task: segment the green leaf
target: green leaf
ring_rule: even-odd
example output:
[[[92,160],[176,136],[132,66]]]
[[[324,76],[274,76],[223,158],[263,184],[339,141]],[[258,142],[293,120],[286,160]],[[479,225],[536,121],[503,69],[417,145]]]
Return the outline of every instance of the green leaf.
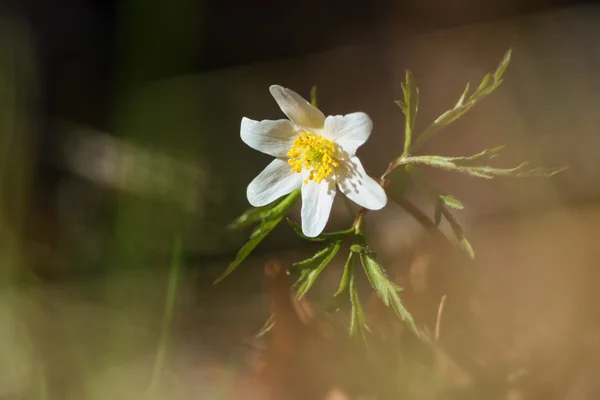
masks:
[[[480,84],[473,94],[472,93],[471,99],[473,99],[481,96],[482,92],[489,88],[494,81],[493,82],[493,77],[491,73],[487,73],[482,80]]]
[[[436,214],[438,214],[444,205],[454,209],[464,209],[464,207],[460,201],[450,194],[444,192],[440,189],[430,184],[418,168],[409,165],[404,169],[412,176],[416,179],[416,183],[424,189],[431,198],[436,208]],[[435,222],[439,227],[439,216],[436,215]]]
[[[416,184],[420,186],[430,198],[436,208],[434,217],[436,226],[440,224],[442,214],[450,224],[452,230],[460,245],[466,252],[470,258],[474,258],[474,251],[470,243],[464,233],[464,229],[460,223],[456,219],[444,205],[448,204],[444,201],[444,197],[448,198],[448,196],[458,202],[455,206],[459,204],[462,206],[460,202],[449,195],[444,194],[437,188],[429,183],[417,168],[408,165],[407,170],[415,179]]]
[[[404,97],[404,101],[398,101],[396,102],[401,108],[405,116],[405,133],[404,154],[408,154],[410,151],[411,142],[419,103],[419,92],[414,82],[414,77],[410,71],[406,71],[406,75],[405,82],[401,83]]]
[[[451,110],[446,111],[435,120],[434,124],[440,127],[446,126],[450,124],[458,119],[468,111],[475,103],[471,101],[466,104],[463,104]]]
[[[467,98],[469,87],[468,83],[466,88],[453,108],[443,113],[419,135],[417,140],[413,147],[413,150],[422,146],[425,142],[429,140],[442,128],[452,123],[458,119],[484,98],[490,94],[502,84],[502,77],[510,62],[511,50],[505,53],[504,57],[497,68],[494,74],[489,73],[485,75],[480,84],[473,94]]]
[[[248,242],[239,250],[233,262],[231,262],[221,276],[214,281],[214,285],[220,282],[232,273],[248,256],[256,247],[278,224],[283,219],[283,215],[278,218],[264,222],[253,231]]]
[[[366,323],[366,319],[361,304],[360,299],[356,285],[355,276],[355,262],[351,262],[349,265],[349,293],[351,305],[351,318],[349,330],[350,336],[353,337],[359,336],[364,338],[365,332],[370,330]]]
[[[323,233],[316,237],[308,237],[304,235],[300,226],[294,221],[286,217],[288,223],[297,235],[306,240],[316,242],[320,242],[328,240],[343,240],[347,236],[354,233],[354,229],[349,229],[341,231],[334,232],[328,233]]]
[[[352,270],[351,264],[353,261],[354,253],[350,252],[344,267],[344,270],[340,284],[337,291],[334,295],[334,296],[338,296],[342,294],[346,290],[348,286],[351,273],[351,268]]]
[[[294,263],[290,269],[290,273],[295,273],[303,271],[301,270],[313,269],[317,267],[319,262],[321,258],[325,257],[330,250],[331,244],[325,248],[321,250],[316,253],[311,257],[307,259]]]
[[[528,169],[530,162],[524,162],[515,168],[496,168],[488,166],[476,166],[468,168],[470,173],[476,172],[489,177],[498,176],[515,177],[519,178],[538,177],[549,177],[554,175],[567,169],[567,167],[541,168],[540,167]]]
[[[483,165],[471,165],[473,161],[486,156],[489,158],[495,156],[499,148],[490,149],[469,157],[455,157],[433,156],[428,155],[408,157],[401,157],[394,162],[396,168],[401,165],[408,165],[421,164],[450,171],[457,172],[480,178],[491,179],[497,176],[522,178],[527,177],[547,177],[552,176],[566,169],[565,167],[551,168],[534,168],[528,169],[529,162],[524,162],[513,168],[499,168]]]
[[[272,203],[272,207],[262,215],[261,223],[251,234],[249,239],[238,252],[235,259],[229,265],[220,277],[215,280],[213,284],[219,283],[234,271],[248,256],[256,247],[281,221],[284,216],[300,197],[300,188],[279,200]]]
[[[458,241],[460,245],[472,260],[475,256],[474,251],[472,246],[466,237],[464,233],[464,228],[456,219],[447,209],[443,208],[442,212],[444,216],[449,223],[454,234]]]
[[[239,230],[243,229],[260,220],[264,215],[268,209],[268,206],[262,206],[264,207],[252,208],[248,209],[231,223],[227,226],[229,230]]]
[[[351,274],[353,270],[351,265],[354,261],[353,256],[354,258],[355,252],[350,252],[346,262],[344,268],[343,274],[337,292],[334,294],[332,303],[327,307],[327,312],[334,312],[339,310],[342,296],[346,291],[348,289],[350,280]]]
[[[501,80],[501,79],[509,64],[511,59],[512,53],[512,49],[509,49],[505,54],[502,60],[494,74],[494,79],[497,81]]]
[[[463,249],[468,254],[471,259],[474,259],[475,256],[473,247],[472,246],[468,239],[463,235],[459,240],[459,243]]]
[[[155,387],[154,385],[163,370],[168,345],[170,341],[171,324],[173,317],[173,312],[177,295],[177,288],[180,277],[180,273],[182,261],[183,245],[180,237],[176,237],[174,242],[169,274],[165,306],[162,320],[158,346],[155,361],[152,372],[152,377],[150,391],[153,391]]]
[[[336,255],[342,243],[338,241],[333,243],[326,248],[327,251],[325,256],[318,266],[313,269],[306,269],[302,271],[302,273],[295,286],[299,286],[297,293],[298,298],[301,298],[309,291],[320,274]]]
[[[248,209],[238,217],[234,221],[228,225],[228,230],[241,230],[246,228],[254,223],[266,218],[271,214],[271,210],[274,209],[282,202],[286,199],[286,197],[282,197],[269,204],[261,207],[253,207]]]
[[[264,336],[267,333],[272,329],[275,324],[275,316],[273,313],[268,319],[260,330],[255,336],[257,338]]]
[[[468,165],[483,158],[484,159],[490,160],[496,157],[506,146],[502,145],[503,146],[498,146],[490,149],[486,149],[479,153],[475,154],[471,156],[461,157],[448,157],[446,158],[458,164],[463,165]]]
[[[470,87],[470,85],[467,81],[466,87],[464,91],[458,101],[455,106],[455,108],[460,107],[464,104],[464,101],[466,97],[468,94]]]
[[[460,201],[451,195],[449,194],[439,194],[438,196],[443,202],[446,206],[456,209],[463,209],[464,207]]]
[[[388,278],[384,271],[372,256],[367,253],[361,253],[360,257],[363,268],[372,286],[384,304],[391,307],[399,318],[408,325],[409,328],[418,336],[420,335],[416,326],[413,318],[409,311],[404,306],[398,293],[402,289],[392,282]]]

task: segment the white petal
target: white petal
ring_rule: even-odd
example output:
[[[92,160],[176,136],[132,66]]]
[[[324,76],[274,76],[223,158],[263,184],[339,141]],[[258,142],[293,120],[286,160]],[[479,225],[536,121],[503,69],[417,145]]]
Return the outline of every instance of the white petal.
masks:
[[[357,148],[366,142],[370,135],[372,130],[373,124],[369,116],[362,112],[357,112],[345,115],[328,116],[325,121],[323,136],[335,142],[351,157],[355,155]]]
[[[270,120],[256,121],[243,117],[241,124],[241,138],[247,145],[256,150],[275,157],[286,157],[288,152],[291,148],[296,137],[294,126],[289,120],[278,120],[274,121]]]
[[[281,109],[288,117],[291,121],[300,126],[307,128],[318,129],[322,129],[325,122],[325,116],[321,111],[313,106],[301,96],[292,90],[283,87],[278,85],[273,85],[269,87],[271,93]]]
[[[358,157],[352,157],[349,161],[343,162],[336,170],[338,186],[341,192],[351,200],[361,206],[371,210],[378,210],[384,207],[387,202],[387,196],[383,188],[373,179],[367,175]]]
[[[283,196],[288,194],[301,187],[302,181],[302,175],[298,173],[292,172],[290,167],[286,160],[279,159],[275,159],[250,183],[247,189],[247,196],[248,200],[252,206],[258,207],[266,205]]]
[[[303,233],[309,237],[316,237],[323,231],[328,221],[332,206],[336,193],[335,179],[329,178],[317,183],[313,181],[309,181],[302,186],[302,207],[301,211],[302,229]]]

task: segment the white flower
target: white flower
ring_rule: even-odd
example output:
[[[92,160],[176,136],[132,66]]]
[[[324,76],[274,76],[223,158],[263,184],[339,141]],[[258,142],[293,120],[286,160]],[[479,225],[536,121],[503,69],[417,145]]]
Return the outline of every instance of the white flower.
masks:
[[[372,121],[365,113],[357,112],[342,116],[326,116],[295,92],[277,85],[271,85],[270,92],[289,120],[270,120],[256,121],[243,117],[241,124],[241,138],[250,147],[266,154],[276,157],[247,187],[247,196],[250,203],[256,207],[263,206],[301,187],[302,199],[301,219],[303,233],[309,237],[318,236],[324,229],[330,214],[337,188],[352,201],[365,208],[375,210],[383,208],[387,201],[386,193],[376,181],[367,175],[360,161],[355,155],[357,148],[366,142],[372,130]]]

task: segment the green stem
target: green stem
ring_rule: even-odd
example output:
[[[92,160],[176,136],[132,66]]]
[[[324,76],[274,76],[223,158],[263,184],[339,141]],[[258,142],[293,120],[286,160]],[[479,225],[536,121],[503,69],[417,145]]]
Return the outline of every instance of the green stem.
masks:
[[[409,118],[405,118],[405,136],[404,149],[402,157],[408,156],[410,153],[411,149],[412,137],[412,133],[411,122]]]
[[[161,330],[157,352],[153,369],[151,381],[147,393],[151,395],[154,391],[162,371],[166,354],[167,346],[170,336],[170,329],[175,300],[180,267],[181,265],[182,243],[180,238],[177,238],[174,243],[167,290],[165,307],[161,324]]]

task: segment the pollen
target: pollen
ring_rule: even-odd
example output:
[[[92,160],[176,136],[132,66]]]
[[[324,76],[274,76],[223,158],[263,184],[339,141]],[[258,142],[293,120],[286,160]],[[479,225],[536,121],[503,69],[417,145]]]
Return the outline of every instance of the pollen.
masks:
[[[309,177],[304,182],[305,184],[311,181],[318,183],[333,173],[333,169],[339,165],[334,157],[336,152],[336,144],[332,141],[324,138],[320,135],[317,135],[312,132],[306,132],[299,135],[295,140],[291,149],[287,154],[290,158],[288,162],[292,168],[292,172],[300,173],[304,170],[309,170]]]

